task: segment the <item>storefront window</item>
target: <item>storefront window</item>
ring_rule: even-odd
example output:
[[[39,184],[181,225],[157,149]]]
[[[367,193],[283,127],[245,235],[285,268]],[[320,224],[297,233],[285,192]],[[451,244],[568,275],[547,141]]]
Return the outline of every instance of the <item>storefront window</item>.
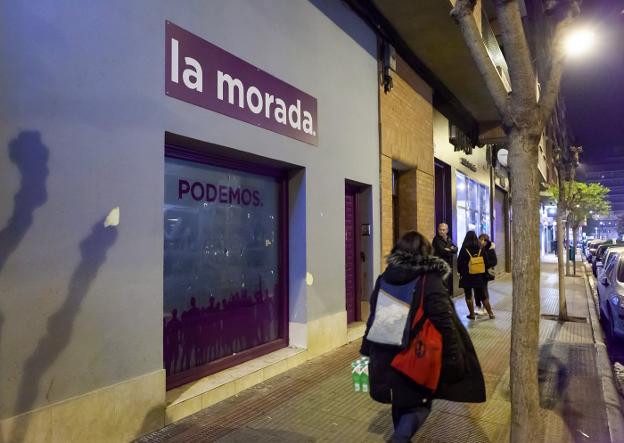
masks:
[[[480,205],[479,204],[478,187],[477,183],[470,179],[467,179],[468,185],[468,196],[469,194],[468,203],[468,207],[471,211],[477,213],[479,209]],[[470,229],[474,229],[474,226],[471,226]]]
[[[281,309],[279,256],[280,240],[280,184],[275,178],[167,157],[165,163],[164,252],[164,366],[169,376],[187,371],[214,361],[278,339],[280,334]]]
[[[466,177],[460,173],[456,173],[456,179],[457,183],[456,184],[457,206],[459,207],[466,208],[467,202],[467,192]]]
[[[457,218],[457,241],[461,243],[469,230],[474,230],[479,235],[482,233],[490,234],[490,219],[489,188],[478,183],[459,172],[456,172]]]
[[[479,185],[479,199],[480,217],[478,225],[478,229],[477,234],[485,233],[489,235],[491,234],[490,229],[490,199],[489,188],[483,185]]]
[[[457,242],[459,243],[463,242],[466,232],[469,230],[466,225],[467,221],[466,213],[466,209],[458,206],[457,209]]]

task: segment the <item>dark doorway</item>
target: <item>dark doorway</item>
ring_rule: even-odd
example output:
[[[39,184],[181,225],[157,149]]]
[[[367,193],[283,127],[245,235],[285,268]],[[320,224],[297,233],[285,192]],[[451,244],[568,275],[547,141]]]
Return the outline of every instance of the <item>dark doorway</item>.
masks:
[[[347,322],[350,323],[357,321],[358,313],[358,302],[359,270],[358,266],[359,244],[359,237],[357,231],[357,220],[358,216],[357,197],[357,188],[350,185],[345,185],[345,291],[345,295],[347,315]]]
[[[452,222],[453,222],[452,209],[451,176],[451,170],[450,166],[438,160],[435,160],[435,228],[437,231],[437,226],[441,223],[446,223],[449,227],[449,234],[452,238],[453,229]]]
[[[393,241],[393,245],[396,244],[399,238],[399,196],[398,187],[399,171],[396,169],[392,169],[392,211]]]

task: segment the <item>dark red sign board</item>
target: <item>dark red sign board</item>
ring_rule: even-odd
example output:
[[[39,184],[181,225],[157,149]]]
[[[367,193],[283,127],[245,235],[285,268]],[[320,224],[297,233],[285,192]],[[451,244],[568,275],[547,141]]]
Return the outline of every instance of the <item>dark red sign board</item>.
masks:
[[[317,99],[258,68],[166,20],[166,37],[165,90],[167,95],[289,137],[318,147]]]

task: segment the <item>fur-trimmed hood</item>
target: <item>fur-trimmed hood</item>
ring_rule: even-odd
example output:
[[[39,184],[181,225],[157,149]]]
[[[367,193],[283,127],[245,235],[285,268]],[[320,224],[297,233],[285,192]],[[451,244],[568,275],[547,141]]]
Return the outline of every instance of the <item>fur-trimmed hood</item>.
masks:
[[[404,251],[396,251],[385,258],[388,265],[410,269],[418,273],[439,273],[444,280],[450,275],[451,269],[447,263],[438,257],[431,255],[426,257],[414,255]]]

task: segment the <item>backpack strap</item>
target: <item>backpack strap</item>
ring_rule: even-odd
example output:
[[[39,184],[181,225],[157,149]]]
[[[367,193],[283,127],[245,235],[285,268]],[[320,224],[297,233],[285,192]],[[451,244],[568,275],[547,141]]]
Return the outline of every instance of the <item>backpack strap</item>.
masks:
[[[420,298],[417,310],[414,316],[412,324],[412,329],[416,331],[418,324],[424,322],[425,317],[424,308],[424,298],[426,278],[426,274],[423,274],[420,284],[421,286],[420,294]]]
[[[475,256],[472,256],[472,255],[468,249],[469,248],[465,248],[465,249],[467,253],[471,258]]]

